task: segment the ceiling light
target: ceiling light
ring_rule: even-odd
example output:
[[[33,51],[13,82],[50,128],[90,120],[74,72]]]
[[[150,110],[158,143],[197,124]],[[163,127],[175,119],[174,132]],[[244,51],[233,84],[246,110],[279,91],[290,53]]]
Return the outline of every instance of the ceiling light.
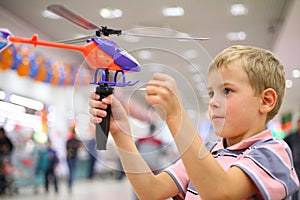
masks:
[[[42,110],[44,108],[44,104],[42,102],[28,98],[13,94],[13,95],[10,96],[10,101],[15,104],[21,105],[35,110]]]
[[[286,88],[292,88],[293,84],[292,80],[286,80]]]
[[[108,19],[112,19],[121,17],[123,13],[120,9],[115,9],[102,8],[99,12],[102,17]]]
[[[60,16],[56,15],[57,14],[50,12],[52,11],[45,10],[42,12],[42,16],[46,18],[52,19],[56,19],[55,20],[62,18]]]
[[[296,69],[295,68],[292,72],[292,76],[295,78],[299,78],[300,76],[300,70]]]
[[[176,6],[178,7],[172,7],[164,8],[162,11],[163,15],[166,16],[183,16],[184,14],[184,9],[182,7]]]
[[[233,41],[241,40],[245,40],[246,38],[246,33],[244,32],[229,32],[227,35],[227,39]]]
[[[231,7],[230,11],[233,16],[247,15],[248,13],[248,9],[242,4],[233,4]]]

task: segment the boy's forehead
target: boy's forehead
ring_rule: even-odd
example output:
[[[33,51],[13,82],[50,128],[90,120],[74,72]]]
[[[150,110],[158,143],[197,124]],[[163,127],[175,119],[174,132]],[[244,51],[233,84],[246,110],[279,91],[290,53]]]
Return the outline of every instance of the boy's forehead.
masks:
[[[224,81],[233,80],[238,81],[247,80],[247,75],[243,67],[242,67],[240,62],[232,62],[226,65],[222,65],[218,67],[214,67],[210,68],[208,75],[208,82],[211,86],[211,84],[216,84],[221,85],[219,84],[224,84]]]
[[[216,69],[211,70],[208,75],[208,82],[209,86],[216,85],[216,84],[219,85],[224,83],[223,79],[219,70],[215,68]]]
[[[218,79],[222,79],[222,73],[226,72],[230,72],[230,67],[229,69],[228,65],[219,65],[221,66],[216,67],[218,66],[214,66],[209,69],[208,76],[209,79],[214,79],[214,80]]]

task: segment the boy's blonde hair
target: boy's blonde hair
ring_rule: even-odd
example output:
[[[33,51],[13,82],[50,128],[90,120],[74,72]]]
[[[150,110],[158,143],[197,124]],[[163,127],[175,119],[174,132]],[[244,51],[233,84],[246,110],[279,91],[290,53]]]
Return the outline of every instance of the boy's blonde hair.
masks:
[[[268,113],[266,121],[267,122],[273,118],[278,112],[280,108],[284,96],[285,88],[285,75],[284,68],[278,60],[274,56],[270,51],[261,48],[249,46],[242,46],[238,45],[228,47],[215,57],[209,67],[209,73],[215,68],[225,67],[229,64],[234,61],[239,60],[249,79],[251,85],[256,95],[261,94],[265,89],[270,88],[274,89],[277,94],[277,101],[275,107]]]

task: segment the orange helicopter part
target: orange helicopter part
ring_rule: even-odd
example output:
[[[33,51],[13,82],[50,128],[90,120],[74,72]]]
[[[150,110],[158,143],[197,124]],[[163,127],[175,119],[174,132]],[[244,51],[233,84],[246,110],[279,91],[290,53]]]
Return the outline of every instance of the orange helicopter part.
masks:
[[[59,48],[71,50],[74,50],[82,52],[90,67],[94,69],[100,68],[117,71],[118,70],[122,70],[122,68],[114,62],[113,58],[102,50],[99,47],[93,40],[89,42],[84,45],[79,46],[68,44],[53,42],[48,41],[38,40],[38,36],[35,34],[30,38],[26,38],[11,36],[7,37],[10,42],[17,43],[31,44],[35,46],[39,45],[41,46],[45,46]]]

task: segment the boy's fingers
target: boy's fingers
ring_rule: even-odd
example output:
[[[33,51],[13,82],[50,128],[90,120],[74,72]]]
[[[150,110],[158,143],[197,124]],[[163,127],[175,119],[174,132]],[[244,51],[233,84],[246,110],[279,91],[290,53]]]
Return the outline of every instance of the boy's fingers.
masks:
[[[101,96],[95,93],[91,93],[90,96],[91,99],[98,100],[100,97]]]
[[[154,80],[164,81],[172,79],[171,77],[165,74],[159,73],[154,73],[153,77],[153,81]]]
[[[157,86],[151,85],[147,85],[146,90],[147,95],[153,95],[157,94]]]
[[[106,97],[101,100],[102,102],[108,104],[112,104],[113,95],[112,94]]]
[[[150,80],[147,85],[147,86],[151,86],[164,87],[167,85],[166,82],[159,80]]]
[[[91,108],[106,109],[107,108],[107,104],[104,104],[103,102],[96,100],[91,100],[89,101],[89,105]]]
[[[94,116],[105,117],[107,114],[108,113],[104,110],[99,109],[91,108],[89,112],[90,112],[90,114]]]
[[[99,123],[101,123],[102,122],[102,118],[94,117],[90,117],[90,122],[94,124]]]
[[[148,86],[152,86],[151,89],[160,89],[164,88],[171,91],[171,92],[176,93],[177,89],[176,88],[176,84],[175,79],[172,78],[167,75],[158,73],[156,73],[155,75],[154,73],[153,79],[149,81],[147,85],[146,91],[147,93],[147,90]],[[158,88],[153,88],[153,87],[157,87]]]

